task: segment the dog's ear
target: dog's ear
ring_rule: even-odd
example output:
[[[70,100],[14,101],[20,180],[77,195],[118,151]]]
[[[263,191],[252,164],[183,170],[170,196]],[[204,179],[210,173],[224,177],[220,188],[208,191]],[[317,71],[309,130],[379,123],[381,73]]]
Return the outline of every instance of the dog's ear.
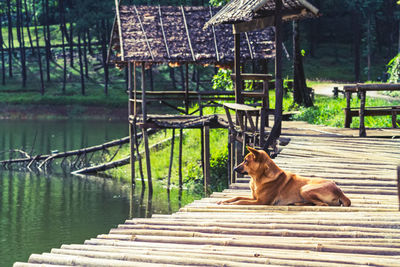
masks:
[[[247,150],[254,155],[256,160],[259,158],[260,158],[260,152],[257,150],[251,147],[247,146]]]

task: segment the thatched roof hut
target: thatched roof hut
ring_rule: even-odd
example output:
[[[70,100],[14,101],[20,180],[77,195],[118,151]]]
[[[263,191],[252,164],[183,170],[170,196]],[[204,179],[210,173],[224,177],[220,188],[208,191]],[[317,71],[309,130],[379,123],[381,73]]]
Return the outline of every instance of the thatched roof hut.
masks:
[[[214,16],[205,24],[205,28],[212,25],[227,24],[235,24],[243,22],[251,22],[255,25],[255,20],[262,18],[269,18],[270,25],[273,25],[276,7],[275,5],[275,1],[271,0],[232,0],[226,5]],[[282,20],[285,21],[319,16],[319,12],[317,8],[305,0],[282,0]]]
[[[220,25],[203,29],[204,24],[221,9],[201,6],[196,7],[168,6],[121,6],[116,10],[117,14],[112,33],[109,56],[109,62],[116,63],[134,62],[163,63],[175,63],[179,64],[188,63],[226,65],[232,65],[234,58],[234,41],[231,25]],[[259,31],[242,34],[241,49],[243,59],[268,59],[274,57],[274,29],[270,27]]]

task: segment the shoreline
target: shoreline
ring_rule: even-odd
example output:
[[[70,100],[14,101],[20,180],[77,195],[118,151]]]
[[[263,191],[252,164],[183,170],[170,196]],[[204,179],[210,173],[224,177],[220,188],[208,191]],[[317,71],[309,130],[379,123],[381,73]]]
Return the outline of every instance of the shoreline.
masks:
[[[127,120],[128,116],[128,108],[118,108],[90,105],[91,106],[77,105],[29,105],[7,104],[0,104],[0,120],[47,120],[51,119],[60,120],[76,119],[93,120]]]

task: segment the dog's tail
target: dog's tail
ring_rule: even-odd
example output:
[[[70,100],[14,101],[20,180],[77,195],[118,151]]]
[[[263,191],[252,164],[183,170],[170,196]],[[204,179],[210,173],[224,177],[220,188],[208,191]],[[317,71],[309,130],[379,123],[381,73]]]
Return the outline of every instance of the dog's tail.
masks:
[[[339,197],[339,203],[344,206],[347,207],[348,207],[352,204],[351,203],[350,199],[343,194],[343,192],[341,192],[341,195]]]

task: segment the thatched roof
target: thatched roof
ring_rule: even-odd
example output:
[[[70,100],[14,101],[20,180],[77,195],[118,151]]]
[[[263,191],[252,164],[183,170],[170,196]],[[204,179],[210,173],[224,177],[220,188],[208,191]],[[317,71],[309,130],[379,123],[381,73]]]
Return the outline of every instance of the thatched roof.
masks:
[[[227,4],[205,24],[205,28],[212,25],[227,24],[231,24],[250,21],[254,19],[266,17],[273,17],[275,9],[275,0],[232,0]],[[291,20],[309,17],[314,17],[319,15],[318,9],[305,0],[282,0],[283,4],[282,14],[283,14],[282,20]]]
[[[116,20],[114,24],[109,56],[109,62],[119,63],[128,62],[181,63],[188,62],[202,64],[228,65],[232,63],[234,58],[234,43],[231,25],[223,25],[203,29],[204,24],[215,14],[220,10],[216,8],[207,7],[155,6],[121,6],[117,11]],[[261,31],[242,34],[241,43],[242,59],[266,59],[274,57],[274,28],[267,28]]]

